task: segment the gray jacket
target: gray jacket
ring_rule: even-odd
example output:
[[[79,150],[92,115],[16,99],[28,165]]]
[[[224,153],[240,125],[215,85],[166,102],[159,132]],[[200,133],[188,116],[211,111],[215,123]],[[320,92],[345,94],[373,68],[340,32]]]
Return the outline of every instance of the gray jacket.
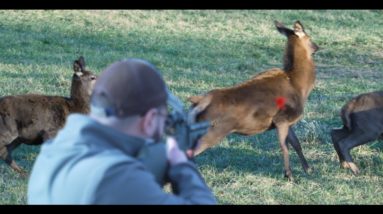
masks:
[[[68,118],[65,126],[54,139],[43,144],[40,152],[34,164],[28,185],[28,204],[215,204],[216,200],[193,163],[189,162],[170,167],[168,177],[178,193],[174,194],[164,192],[161,186],[156,182],[154,177],[141,162],[134,158],[145,143],[144,139],[130,136],[101,124],[87,116],[78,114],[71,114]]]

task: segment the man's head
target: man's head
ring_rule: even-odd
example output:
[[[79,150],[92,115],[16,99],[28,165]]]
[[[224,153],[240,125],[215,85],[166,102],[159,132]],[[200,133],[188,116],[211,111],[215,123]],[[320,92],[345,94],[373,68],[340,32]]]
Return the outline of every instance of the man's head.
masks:
[[[160,74],[155,67],[146,61],[132,58],[116,62],[107,67],[101,74],[97,80],[91,98],[91,114],[96,117],[120,123],[125,123],[139,135],[156,139],[160,138],[163,132],[167,111],[166,105],[167,99],[167,91],[165,83]],[[133,130],[127,130],[128,133]]]

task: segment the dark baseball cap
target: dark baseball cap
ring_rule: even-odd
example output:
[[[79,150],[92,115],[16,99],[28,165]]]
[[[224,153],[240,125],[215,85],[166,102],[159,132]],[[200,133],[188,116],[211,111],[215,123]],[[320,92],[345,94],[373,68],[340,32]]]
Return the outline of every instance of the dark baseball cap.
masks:
[[[99,76],[95,84],[91,98],[91,105],[105,110],[105,116],[115,116],[121,118],[133,115],[144,115],[149,109],[158,107],[162,105],[166,105],[168,95],[165,83],[158,70],[150,63],[141,59],[131,58],[116,62],[107,67]]]

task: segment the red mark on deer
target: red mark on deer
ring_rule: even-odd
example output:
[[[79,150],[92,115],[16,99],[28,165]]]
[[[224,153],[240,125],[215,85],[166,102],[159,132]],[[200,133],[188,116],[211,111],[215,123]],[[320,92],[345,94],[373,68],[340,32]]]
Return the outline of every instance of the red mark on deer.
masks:
[[[286,98],[284,97],[277,97],[275,100],[276,104],[278,109],[283,110],[285,110],[286,106],[285,108]]]

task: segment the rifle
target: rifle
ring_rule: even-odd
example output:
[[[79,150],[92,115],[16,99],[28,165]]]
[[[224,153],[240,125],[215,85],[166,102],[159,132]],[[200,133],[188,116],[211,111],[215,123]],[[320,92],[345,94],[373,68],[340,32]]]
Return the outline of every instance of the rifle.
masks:
[[[165,131],[166,135],[175,137],[176,140],[180,149],[185,152],[190,149],[194,150],[198,143],[198,140],[205,134],[210,126],[210,122],[206,121],[196,122],[196,114],[192,111],[185,112],[183,103],[174,95],[168,90],[168,101],[169,113],[167,117]],[[157,182],[162,186],[167,183],[166,175],[169,166],[167,161],[165,140],[161,140],[161,142],[150,142],[145,145],[138,155],[138,159],[142,161],[147,168],[155,177]]]

